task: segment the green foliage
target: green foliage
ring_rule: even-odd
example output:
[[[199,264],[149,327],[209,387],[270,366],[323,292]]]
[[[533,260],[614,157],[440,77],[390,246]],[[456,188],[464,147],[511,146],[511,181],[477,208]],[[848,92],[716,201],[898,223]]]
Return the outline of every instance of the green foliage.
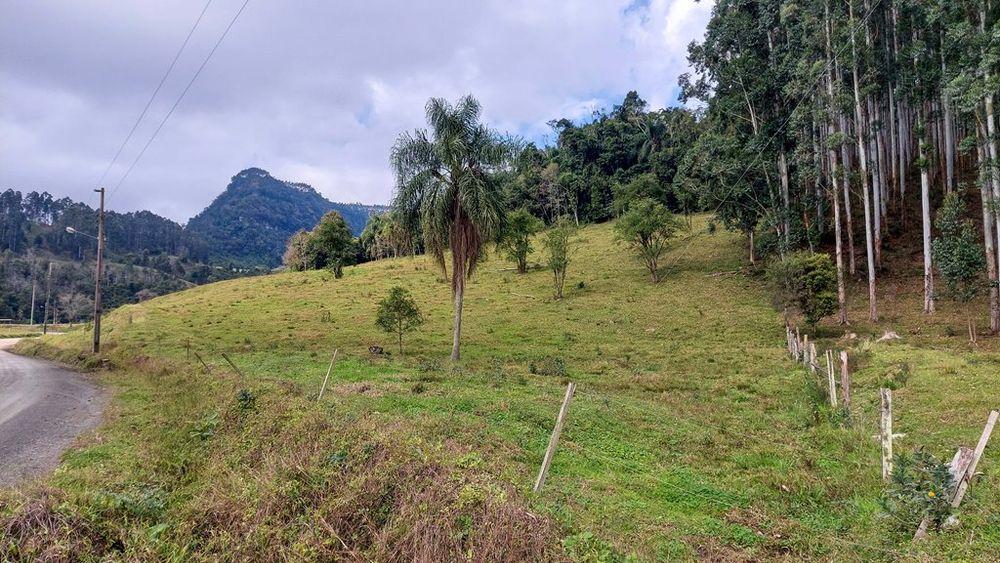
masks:
[[[950,500],[954,483],[948,465],[922,449],[918,449],[912,455],[900,454],[895,457],[889,485],[881,501],[884,509],[891,518],[891,526],[901,534],[912,534],[924,518],[930,519],[930,529],[938,530],[951,513]]]
[[[418,130],[401,134],[393,146],[390,159],[397,181],[393,207],[405,217],[420,217],[426,250],[445,271],[445,253],[451,251],[451,289],[457,296],[463,295],[466,280],[484,257],[486,246],[502,233],[506,219],[506,205],[503,180],[520,147],[520,142],[490,129],[480,122],[481,106],[472,96],[464,96],[453,105],[440,98],[431,98],[426,105],[426,115],[430,130]],[[454,324],[453,362],[459,360],[460,322]],[[456,299],[456,318],[461,319],[462,299]]]
[[[372,214],[382,211],[385,207],[356,204],[332,203],[307,184],[282,181],[271,176],[266,170],[251,168],[236,174],[225,190],[204,210],[189,221],[186,230],[212,242],[208,252],[214,260],[234,261],[239,264],[277,266],[290,237],[300,230],[313,228],[327,212],[336,211],[345,220],[352,235],[359,234]]]
[[[558,220],[555,225],[546,231],[542,240],[544,248],[547,254],[547,261],[549,269],[553,272],[554,298],[558,300],[562,299],[567,271],[572,251],[573,241],[577,228],[566,216]]]
[[[379,303],[376,318],[376,325],[386,332],[392,333],[397,336],[399,354],[403,354],[403,337],[405,333],[414,330],[424,322],[423,316],[408,290],[399,286],[395,286],[390,289],[389,295]]]
[[[680,225],[664,205],[650,198],[643,198],[630,203],[627,210],[615,223],[616,238],[631,247],[649,271],[654,283],[659,282],[659,261],[669,242]]]
[[[506,225],[497,246],[510,260],[516,263],[518,273],[524,274],[527,270],[527,257],[533,250],[531,243],[531,237],[542,229],[544,225],[542,221],[534,216],[527,209],[523,208],[508,213]]]
[[[774,302],[779,309],[796,311],[803,315],[809,324],[814,325],[820,320],[834,312],[837,306],[836,289],[836,271],[832,261],[828,255],[808,252],[797,252],[788,255],[784,260],[774,259],[767,268],[767,278],[772,289]]]
[[[349,227],[340,214],[334,210],[324,215],[312,231],[299,231],[289,239],[284,256],[285,265],[292,270],[320,269],[329,268],[337,278],[341,278],[343,266],[354,264],[358,254],[355,240],[352,236]]]
[[[616,185],[614,191],[614,206],[616,214],[622,214],[634,203],[641,200],[649,199],[658,202],[665,202],[667,192],[653,173],[645,173],[637,176],[627,183]]]
[[[932,247],[935,263],[945,284],[945,294],[955,301],[966,303],[978,296],[985,287],[984,277],[985,261],[979,237],[971,221],[965,218],[965,204],[958,192],[952,192],[946,196],[937,213],[935,224],[941,234],[932,241]]]
[[[567,373],[565,359],[559,356],[547,356],[536,360],[532,360],[529,364],[529,373],[534,374],[548,376],[564,377]]]

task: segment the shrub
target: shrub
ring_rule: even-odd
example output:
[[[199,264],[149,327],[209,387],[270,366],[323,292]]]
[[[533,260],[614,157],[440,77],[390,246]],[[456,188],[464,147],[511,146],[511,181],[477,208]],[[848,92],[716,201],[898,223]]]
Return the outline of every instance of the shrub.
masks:
[[[527,257],[532,252],[531,237],[541,229],[543,225],[542,221],[534,216],[526,209],[521,209],[508,213],[506,228],[501,235],[496,247],[512,261],[516,263],[518,273],[523,274],[527,269]]]
[[[666,248],[668,243],[680,225],[664,205],[650,198],[643,198],[629,204],[627,212],[618,219],[614,226],[617,240],[624,242],[633,249],[649,271],[654,283],[659,282],[659,260]]]
[[[773,260],[767,270],[767,277],[773,291],[775,306],[787,313],[794,310],[803,315],[808,323],[812,325],[835,311],[837,306],[836,287],[836,271],[832,261],[828,255],[808,252],[791,253],[783,260]]]
[[[543,240],[543,244],[548,254],[548,265],[554,276],[554,299],[562,299],[564,285],[572,248],[573,239],[576,229],[573,223],[567,218],[563,217],[558,220],[555,225],[547,231]]]
[[[410,294],[405,288],[394,286],[387,297],[380,302],[377,313],[376,324],[386,332],[393,333],[397,335],[399,354],[403,355],[403,335],[407,332],[414,330],[424,322],[422,314]]]
[[[918,448],[912,455],[900,454],[895,457],[889,485],[882,499],[882,504],[898,532],[907,534],[912,533],[924,518],[930,518],[930,529],[939,529],[951,512],[949,497],[954,483],[947,464],[942,462],[929,453]]]

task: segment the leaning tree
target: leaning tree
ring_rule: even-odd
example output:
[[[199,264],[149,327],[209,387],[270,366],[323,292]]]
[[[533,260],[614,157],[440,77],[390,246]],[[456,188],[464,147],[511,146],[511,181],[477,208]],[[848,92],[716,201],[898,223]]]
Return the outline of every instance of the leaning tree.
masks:
[[[451,250],[451,285],[454,297],[454,323],[452,361],[459,361],[463,299],[466,280],[473,274],[488,245],[502,230],[506,216],[501,174],[509,169],[519,149],[517,141],[488,128],[480,122],[481,106],[472,96],[464,96],[453,105],[441,98],[431,98],[426,105],[426,117],[430,128],[401,134],[393,147],[390,160],[397,179],[394,206],[404,214],[418,214],[421,219],[426,250],[446,273],[445,252]]]

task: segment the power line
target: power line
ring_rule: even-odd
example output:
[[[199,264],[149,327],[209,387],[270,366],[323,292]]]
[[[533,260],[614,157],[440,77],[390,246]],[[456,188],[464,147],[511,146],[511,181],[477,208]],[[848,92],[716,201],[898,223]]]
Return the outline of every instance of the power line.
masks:
[[[125,173],[112,190],[109,199],[113,197],[150,146],[206,66],[213,56],[247,6],[250,0],[245,0],[239,9],[233,17],[201,64],[169,110],[164,116],[153,133],[127,169]]]
[[[147,113],[152,104],[189,42],[195,31],[198,27],[213,0],[208,0],[202,9],[200,13],[166,70],[138,117],[135,121],[95,186],[95,190],[103,183],[111,169],[117,161],[125,147],[132,137],[140,123]]]

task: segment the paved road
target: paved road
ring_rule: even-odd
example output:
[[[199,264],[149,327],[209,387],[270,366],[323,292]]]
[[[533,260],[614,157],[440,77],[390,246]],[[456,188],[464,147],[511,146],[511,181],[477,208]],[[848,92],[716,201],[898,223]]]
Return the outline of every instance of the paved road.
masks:
[[[81,432],[95,426],[99,422],[104,400],[103,393],[83,376],[46,361],[19,356],[6,351],[18,339],[0,339],[0,486],[10,486],[20,481],[49,471],[57,465],[61,454]]]

